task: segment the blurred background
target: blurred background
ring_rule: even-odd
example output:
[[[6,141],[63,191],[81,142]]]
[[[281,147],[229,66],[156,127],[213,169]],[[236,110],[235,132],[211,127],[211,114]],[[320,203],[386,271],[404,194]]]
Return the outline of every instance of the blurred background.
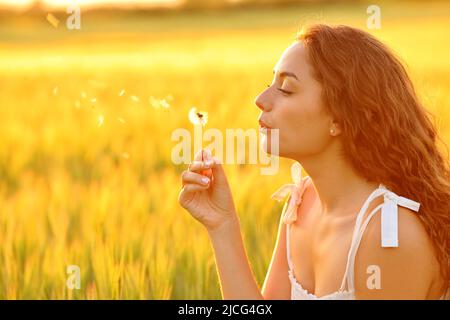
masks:
[[[66,1],[0,0],[0,299],[219,299],[220,291],[212,249],[202,226],[179,206],[180,175],[186,166],[173,164],[171,133],[178,128],[194,129],[188,119],[189,109],[194,106],[209,113],[207,128],[240,128],[257,130],[259,112],[253,100],[272,80],[272,70],[281,54],[302,27],[316,22],[351,25],[370,32],[390,46],[404,61],[422,100],[432,114],[443,140],[450,141],[450,3],[446,1],[326,1],[250,0]],[[290,160],[281,159],[279,175],[261,176],[259,165],[225,165],[241,221],[246,249],[257,281],[262,286],[274,245],[282,205],[269,197],[281,184],[290,182]],[[368,5],[377,4],[381,10],[381,29],[367,29]],[[68,265],[80,266],[81,289],[71,289],[66,286]],[[80,28],[68,28],[67,21],[74,11],[66,11],[73,3],[80,7]]]

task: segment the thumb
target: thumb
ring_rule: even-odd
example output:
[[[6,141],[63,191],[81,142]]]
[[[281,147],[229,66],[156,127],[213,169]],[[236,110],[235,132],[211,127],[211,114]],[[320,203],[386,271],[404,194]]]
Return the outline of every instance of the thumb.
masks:
[[[223,167],[221,162],[215,157],[213,157],[213,159],[214,163],[212,167],[212,171],[214,178],[214,184],[221,185],[229,183],[227,181],[226,174]]]

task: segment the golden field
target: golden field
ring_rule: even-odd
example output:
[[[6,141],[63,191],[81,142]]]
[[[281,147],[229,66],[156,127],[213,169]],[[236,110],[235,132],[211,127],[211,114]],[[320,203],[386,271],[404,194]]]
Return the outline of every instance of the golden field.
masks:
[[[302,7],[206,14],[176,14],[164,16],[82,14],[82,30],[76,31],[54,28],[42,17],[37,20],[24,16],[5,19],[0,27],[0,299],[218,299],[220,292],[212,249],[203,228],[177,203],[181,174],[186,166],[171,163],[171,133],[178,128],[193,129],[187,117],[190,107],[195,106],[210,113],[207,128],[257,128],[259,112],[252,101],[271,81],[273,67],[284,49],[292,42],[299,27],[310,22],[343,23],[366,29],[366,4],[351,6]],[[402,3],[395,5],[382,5],[382,29],[370,31],[394,49],[407,65],[419,93],[426,106],[436,117],[436,122],[445,141],[450,141],[450,5],[442,3]],[[272,253],[282,204],[271,200],[270,196],[280,185],[289,181],[290,160],[282,159],[279,175],[261,176],[258,165],[225,165],[241,221],[246,248],[256,278],[261,287]],[[70,290],[66,287],[67,265],[79,265],[81,273],[81,290]]]

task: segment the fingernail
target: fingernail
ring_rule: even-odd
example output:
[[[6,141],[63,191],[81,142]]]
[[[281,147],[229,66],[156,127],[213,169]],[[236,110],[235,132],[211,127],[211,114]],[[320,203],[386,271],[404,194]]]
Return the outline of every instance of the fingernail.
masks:
[[[209,178],[205,177],[204,176],[201,180],[203,184],[207,184],[209,182]]]

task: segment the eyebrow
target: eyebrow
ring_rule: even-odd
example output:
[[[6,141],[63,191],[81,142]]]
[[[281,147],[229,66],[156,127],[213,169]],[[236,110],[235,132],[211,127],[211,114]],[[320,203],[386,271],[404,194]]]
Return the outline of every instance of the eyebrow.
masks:
[[[285,71],[281,71],[283,72],[280,72],[279,76],[282,77],[292,77],[299,81],[298,77],[293,73],[291,72]],[[273,74],[277,73],[275,72],[277,71],[273,70]]]

